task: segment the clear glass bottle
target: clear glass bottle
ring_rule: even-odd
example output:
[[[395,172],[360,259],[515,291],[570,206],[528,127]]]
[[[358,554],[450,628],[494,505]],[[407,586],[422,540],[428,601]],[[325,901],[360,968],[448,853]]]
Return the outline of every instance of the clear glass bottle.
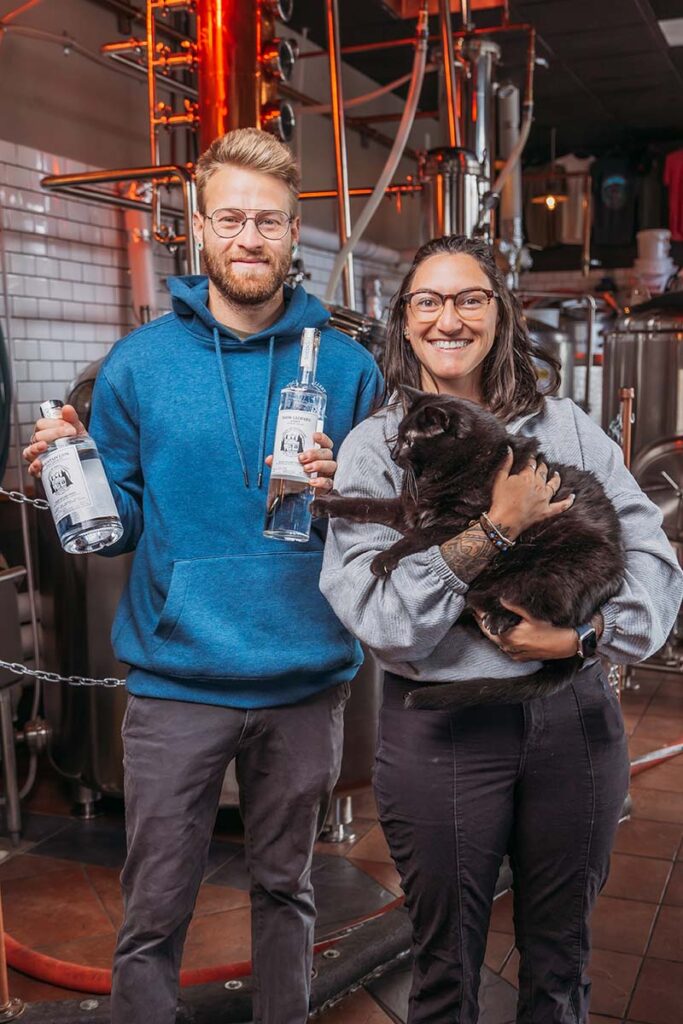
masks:
[[[109,485],[94,441],[88,436],[60,438],[51,443],[45,453],[40,456],[42,467],[42,483],[62,546],[69,553],[91,553],[116,542],[123,535],[123,529]],[[63,404],[60,400],[48,400],[40,405],[41,416],[50,419],[61,419]]]
[[[298,379],[282,389],[279,409],[268,495],[264,536],[289,541],[305,542],[309,539],[311,522],[310,506],[313,495],[310,480],[298,458],[301,453],[316,446],[312,434],[322,431],[327,397],[325,389],[314,380],[320,343],[320,331],[314,328],[304,328],[301,338],[301,350]]]

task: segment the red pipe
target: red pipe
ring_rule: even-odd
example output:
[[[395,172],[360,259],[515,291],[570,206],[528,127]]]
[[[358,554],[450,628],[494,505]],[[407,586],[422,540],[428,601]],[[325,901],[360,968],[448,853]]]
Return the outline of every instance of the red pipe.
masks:
[[[112,971],[106,968],[97,968],[57,959],[29,948],[5,933],[5,948],[8,965],[20,972],[43,982],[67,989],[95,994],[106,995],[111,991]],[[228,964],[180,971],[180,985],[185,988],[213,982],[222,982],[248,976],[252,973],[251,960],[245,960]],[[402,905],[403,898],[399,897],[387,904],[378,911],[353,920],[338,932],[314,945],[314,952],[319,953],[341,941],[350,930],[378,918]]]

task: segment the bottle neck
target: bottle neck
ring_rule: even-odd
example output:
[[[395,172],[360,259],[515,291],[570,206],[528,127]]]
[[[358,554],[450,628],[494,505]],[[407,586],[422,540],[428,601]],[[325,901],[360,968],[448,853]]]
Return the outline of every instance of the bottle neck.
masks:
[[[298,383],[302,385],[311,385],[315,380],[319,347],[319,341],[311,331],[310,335],[306,331],[302,338],[300,359],[298,375]]]

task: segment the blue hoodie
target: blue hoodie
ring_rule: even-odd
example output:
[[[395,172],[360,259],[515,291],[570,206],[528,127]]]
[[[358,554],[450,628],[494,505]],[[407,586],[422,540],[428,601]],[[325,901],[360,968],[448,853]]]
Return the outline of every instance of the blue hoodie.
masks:
[[[285,312],[272,327],[241,341],[215,319],[207,308],[208,284],[206,277],[170,278],[173,312],[134,331],[113,347],[97,376],[90,429],[104,464],[124,527],[123,539],[104,554],[135,550],[131,573],[113,624],[112,641],[117,658],[131,666],[127,688],[138,695],[248,708],[294,703],[354,675],[363,658],[358,644],[342,626],[318,590],[324,542],[324,525],[315,523],[308,544],[282,542],[263,537],[268,470],[263,478],[265,456],[272,451],[280,390],[297,376],[301,329],[311,325],[322,329],[317,378],[329,393],[325,430],[338,446],[353,427],[367,416],[381,393],[382,379],[374,360],[358,343],[325,325],[329,315],[321,303],[300,287],[285,290]]]

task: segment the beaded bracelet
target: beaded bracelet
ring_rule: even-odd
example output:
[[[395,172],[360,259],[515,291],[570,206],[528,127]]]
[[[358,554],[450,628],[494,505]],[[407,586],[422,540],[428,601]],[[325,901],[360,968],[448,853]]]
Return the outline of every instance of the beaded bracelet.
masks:
[[[517,542],[507,537],[495,526],[486,513],[482,513],[479,519],[479,524],[487,537],[495,547],[503,553],[507,553]]]

